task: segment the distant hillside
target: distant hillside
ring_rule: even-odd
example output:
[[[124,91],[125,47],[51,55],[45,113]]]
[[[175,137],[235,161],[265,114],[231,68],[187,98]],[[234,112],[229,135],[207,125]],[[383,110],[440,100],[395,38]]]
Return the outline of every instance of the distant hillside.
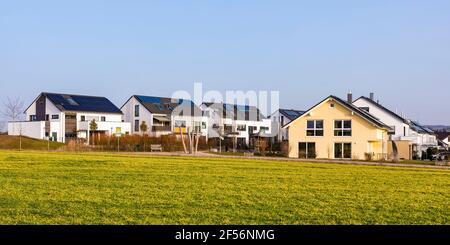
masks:
[[[48,142],[44,140],[39,140],[26,137],[22,136],[22,149],[25,150],[47,150],[48,144]],[[15,149],[19,149],[19,137],[17,136],[11,136],[3,134],[0,134],[0,149],[9,149],[13,150]],[[55,142],[50,142],[50,150],[55,150],[66,144]]]
[[[446,131],[450,132],[450,126],[444,125],[424,125],[427,127],[433,130],[434,131]]]

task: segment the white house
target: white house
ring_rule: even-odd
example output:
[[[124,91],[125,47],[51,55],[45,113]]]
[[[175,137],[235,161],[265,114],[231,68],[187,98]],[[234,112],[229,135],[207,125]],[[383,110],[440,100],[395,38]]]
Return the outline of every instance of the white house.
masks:
[[[372,92],[369,98],[362,96],[354,101],[353,104],[358,107],[365,110],[393,129],[390,133],[390,140],[394,142],[409,141],[411,155],[415,155],[418,157],[422,157],[422,152],[427,150],[429,147],[433,148],[437,147],[437,140],[433,131],[423,126],[416,122],[406,119],[383,106],[378,102],[375,101]]]
[[[124,115],[124,121],[131,122],[132,128],[132,133],[146,133],[152,136],[157,136],[172,134],[186,133],[187,130],[197,132],[204,136],[207,136],[208,118],[204,116],[200,108],[194,104],[191,100],[151,96],[133,95],[127,100],[121,108]],[[147,132],[141,132],[141,126],[144,121],[147,126]]]
[[[104,97],[50,93],[43,92],[37,97],[25,111],[27,121],[13,122],[8,122],[8,135],[21,135],[39,139],[48,139],[60,142],[65,142],[69,139],[74,138],[83,138],[87,139],[92,133],[90,129],[90,122],[95,120],[97,126],[96,135],[105,134],[109,135],[114,134],[126,134],[130,133],[130,123],[122,122],[122,112],[110,101]]]
[[[237,142],[237,147],[247,146],[251,144],[250,140],[254,137],[272,137],[272,121],[264,117],[259,110],[259,109],[253,106],[245,105],[239,105],[220,103],[204,102],[200,107],[203,111],[205,116],[209,118],[209,124],[208,131],[209,138],[217,138],[219,137],[228,140],[235,138]]]
[[[270,115],[270,117],[271,121],[275,123],[275,124],[278,128],[278,133],[275,138],[279,142],[288,140],[288,131],[284,126],[299,116],[301,116],[305,111],[290,109],[279,109]]]

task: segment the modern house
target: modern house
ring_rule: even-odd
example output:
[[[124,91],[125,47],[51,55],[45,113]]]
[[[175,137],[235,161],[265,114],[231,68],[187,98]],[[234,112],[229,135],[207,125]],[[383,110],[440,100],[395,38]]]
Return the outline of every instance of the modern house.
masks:
[[[388,132],[391,128],[367,112],[351,104],[351,96],[345,101],[335,96],[331,95],[312,107],[301,115],[285,125],[284,128],[288,129],[288,137],[289,143],[288,156],[294,158],[312,158],[335,159],[356,159],[363,160],[367,159],[378,160],[387,158],[387,148]]]
[[[396,153],[399,159],[411,159],[415,156],[420,158],[422,154],[422,151],[426,151],[429,147],[437,147],[437,141],[433,131],[423,126],[416,122],[409,120],[386,108],[377,101],[374,100],[373,93],[371,93],[369,98],[362,96],[355,100],[352,104],[366,111],[374,116],[384,123],[390,126],[392,130],[390,133],[390,140],[389,144],[393,146],[388,148],[388,154],[393,155]]]
[[[8,135],[22,135],[38,139],[48,139],[60,142],[65,142],[69,139],[78,138],[88,139],[92,132],[90,124],[94,119],[98,127],[95,131],[96,135],[105,134],[109,135],[114,134],[125,134],[130,133],[130,124],[122,121],[122,112],[111,101],[104,97],[51,93],[42,92],[25,111],[27,121],[13,122],[8,122]]]
[[[187,133],[187,130],[199,133],[203,136],[207,136],[208,118],[203,116],[202,110],[190,100],[150,96],[132,95],[121,108],[124,115],[124,121],[131,122],[133,134],[141,134],[145,133],[149,135],[158,137],[163,135]],[[147,132],[142,132],[141,126],[144,121],[147,126]]]
[[[289,123],[296,118],[302,115],[305,111],[290,109],[279,109],[270,115],[270,119],[278,126],[278,132],[276,136],[275,135],[275,140],[279,142],[286,141],[288,140],[288,131],[284,126]]]
[[[271,120],[264,117],[264,116],[257,107],[248,105],[241,105],[222,103],[203,102],[200,108],[204,111],[204,115],[209,119],[209,124],[211,125],[208,129],[209,138],[222,138],[227,141],[235,139],[238,148],[247,147],[253,144],[252,140],[258,137],[271,137],[272,125]]]

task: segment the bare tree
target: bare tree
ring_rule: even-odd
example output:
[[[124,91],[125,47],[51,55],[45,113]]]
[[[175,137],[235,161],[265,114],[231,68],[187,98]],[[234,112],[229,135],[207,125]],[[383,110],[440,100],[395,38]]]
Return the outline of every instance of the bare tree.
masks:
[[[3,101],[3,109],[1,113],[6,119],[12,122],[16,122],[22,119],[23,119],[24,104],[20,97],[15,97],[17,98],[12,99],[9,97],[7,97],[6,101]],[[19,125],[19,147],[21,151],[22,149],[22,127],[20,123]],[[17,126],[15,125],[15,123],[13,127]]]

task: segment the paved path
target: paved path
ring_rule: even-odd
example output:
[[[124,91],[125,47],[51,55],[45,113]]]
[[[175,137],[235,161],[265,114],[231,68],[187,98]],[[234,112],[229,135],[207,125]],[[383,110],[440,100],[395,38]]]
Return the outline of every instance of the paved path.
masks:
[[[276,157],[245,156],[240,156],[224,155],[216,154],[205,152],[199,152],[194,156],[199,157],[226,158],[239,159],[245,159],[268,160],[277,161],[302,162],[306,162],[332,164],[346,164],[355,165],[378,166],[400,167],[417,168],[440,169],[445,169],[450,170],[449,162],[447,166],[441,165],[412,164],[405,163],[381,162],[355,161],[336,160],[330,159],[300,159],[296,158]],[[130,154],[146,155],[169,156],[193,156],[193,155],[182,153],[184,152],[136,152]]]

